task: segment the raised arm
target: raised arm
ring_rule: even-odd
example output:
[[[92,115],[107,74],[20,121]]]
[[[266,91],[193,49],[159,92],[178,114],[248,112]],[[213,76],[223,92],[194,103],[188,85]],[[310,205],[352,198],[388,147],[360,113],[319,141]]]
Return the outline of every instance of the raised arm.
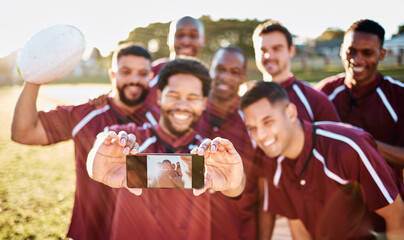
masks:
[[[36,105],[40,85],[30,83],[26,82],[24,86],[15,108],[13,120],[12,125],[12,130],[11,137],[13,141],[24,144],[33,145],[40,145],[49,144],[48,139],[43,125],[40,120]]]
[[[404,168],[404,147],[400,147],[387,144],[383,142],[379,141],[376,140],[377,145],[379,150],[381,154],[388,162],[394,166],[401,168]]]

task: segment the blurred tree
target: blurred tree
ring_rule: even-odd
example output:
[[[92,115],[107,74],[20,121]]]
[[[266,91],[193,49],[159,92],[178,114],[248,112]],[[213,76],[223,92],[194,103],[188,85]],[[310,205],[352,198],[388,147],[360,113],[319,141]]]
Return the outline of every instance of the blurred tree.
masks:
[[[402,26],[401,24],[398,28],[398,32],[397,33],[392,35],[392,37],[398,36],[399,35],[404,34],[404,23]]]
[[[344,35],[344,31],[340,29],[336,28],[327,28],[327,30],[323,32],[320,36],[315,39],[318,41],[324,41],[337,40],[341,40],[342,42]]]
[[[210,16],[205,15],[199,18],[205,25],[206,44],[202,51],[200,58],[204,61],[209,62],[212,55],[217,48],[230,45],[236,45],[245,51],[247,57],[252,58],[254,57],[254,53],[252,43],[252,34],[256,26],[265,21],[261,21],[256,19],[249,20],[249,19],[244,20],[232,19],[220,19],[217,21],[213,21]],[[156,59],[169,56],[169,50],[167,44],[167,39],[170,22],[166,23],[154,23],[150,24],[146,27],[139,27],[130,32],[128,38],[120,42],[118,44],[129,42],[139,42],[144,44],[153,53],[153,59]]]

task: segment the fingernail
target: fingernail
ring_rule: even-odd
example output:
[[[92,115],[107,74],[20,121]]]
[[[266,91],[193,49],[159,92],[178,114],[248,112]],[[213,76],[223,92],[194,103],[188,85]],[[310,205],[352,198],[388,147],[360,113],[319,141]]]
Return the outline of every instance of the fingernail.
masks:
[[[125,143],[126,145],[126,139],[122,138],[121,140],[120,138],[120,144],[124,145]]]
[[[128,154],[130,150],[129,147],[125,147],[123,151],[124,154]]]
[[[199,148],[198,152],[199,154],[203,154],[204,152],[204,148]]]
[[[211,146],[211,150],[212,152],[216,151],[216,146],[214,145]]]

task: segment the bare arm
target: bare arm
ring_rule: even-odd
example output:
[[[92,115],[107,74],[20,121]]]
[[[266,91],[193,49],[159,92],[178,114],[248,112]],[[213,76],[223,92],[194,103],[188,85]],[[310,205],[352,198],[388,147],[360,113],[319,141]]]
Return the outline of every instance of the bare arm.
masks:
[[[395,166],[400,168],[404,168],[404,147],[400,147],[387,144],[383,142],[379,141],[376,140],[379,152],[381,153],[384,159],[385,159],[391,164]]]
[[[384,219],[386,223],[386,235],[388,239],[402,239],[404,235],[404,204],[399,194],[398,195],[394,202],[391,204],[375,211],[377,214],[384,218]]]
[[[38,85],[26,82],[19,98],[16,105],[12,125],[12,132],[11,136],[12,140],[23,144],[34,145],[48,144],[48,139],[44,128],[40,120],[36,105],[39,89],[40,85]]]
[[[311,240],[312,238],[311,234],[309,233],[307,229],[304,225],[302,221],[299,219],[289,219],[289,223],[292,235],[294,240]]]

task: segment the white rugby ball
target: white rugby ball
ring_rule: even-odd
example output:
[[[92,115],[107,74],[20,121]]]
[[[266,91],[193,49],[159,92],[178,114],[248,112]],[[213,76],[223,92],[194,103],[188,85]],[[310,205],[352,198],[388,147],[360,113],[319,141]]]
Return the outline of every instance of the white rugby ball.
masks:
[[[85,41],[84,36],[78,28],[68,25],[55,25],[43,29],[31,36],[21,50],[17,59],[17,69],[22,79],[25,81],[37,84],[42,84],[53,81],[62,77],[74,69],[82,57],[85,49]]]

